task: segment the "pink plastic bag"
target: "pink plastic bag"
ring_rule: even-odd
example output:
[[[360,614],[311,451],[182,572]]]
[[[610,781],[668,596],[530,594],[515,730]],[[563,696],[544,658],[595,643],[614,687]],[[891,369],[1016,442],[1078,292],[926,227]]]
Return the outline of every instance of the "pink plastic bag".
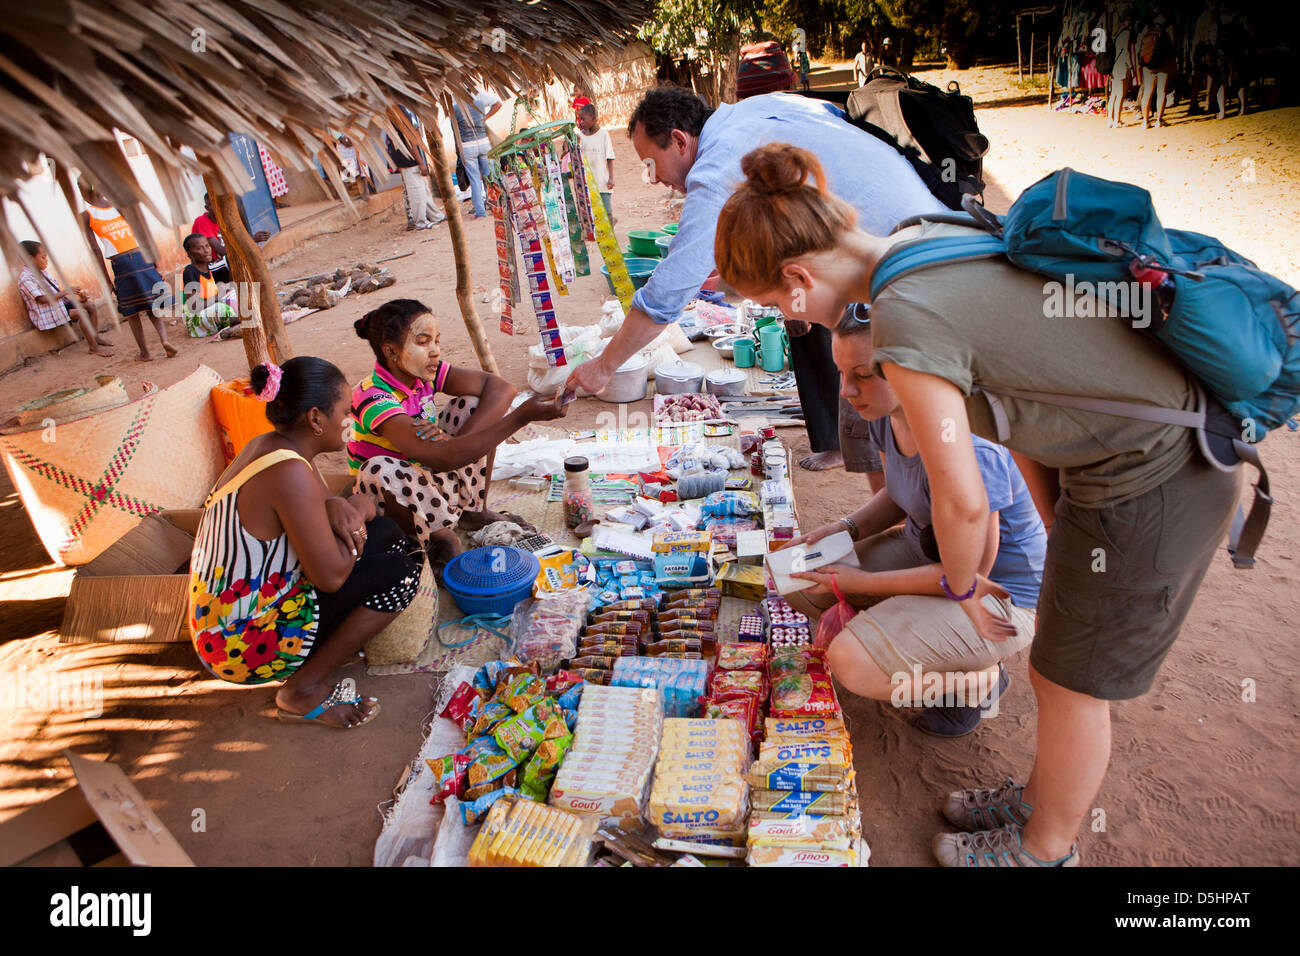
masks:
[[[844,630],[857,612],[847,601],[837,585],[835,576],[831,574],[831,587],[838,600],[836,604],[821,613],[818,622],[813,647],[820,650],[825,650],[839,633]]]

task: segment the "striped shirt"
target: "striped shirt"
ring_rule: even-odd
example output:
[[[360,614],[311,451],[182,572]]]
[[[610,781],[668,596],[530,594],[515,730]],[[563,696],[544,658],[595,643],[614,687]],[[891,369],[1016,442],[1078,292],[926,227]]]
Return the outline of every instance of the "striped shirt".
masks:
[[[434,397],[443,387],[451,367],[446,361],[440,362],[434,380],[419,382],[414,389],[409,389],[378,363],[369,377],[360,382],[354,390],[351,411],[352,425],[350,438],[347,444],[349,468],[354,475],[365,460],[373,457],[394,455],[397,448],[379,434],[379,428],[384,422],[398,415],[407,415],[414,419],[437,420],[437,410],[434,405]]]

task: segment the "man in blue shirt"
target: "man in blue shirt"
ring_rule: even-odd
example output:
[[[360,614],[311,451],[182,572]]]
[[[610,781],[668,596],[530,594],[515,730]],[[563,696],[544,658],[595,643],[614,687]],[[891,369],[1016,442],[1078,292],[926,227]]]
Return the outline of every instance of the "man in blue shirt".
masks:
[[[647,93],[632,115],[628,128],[632,143],[652,180],[687,193],[677,237],[645,286],[635,293],[626,321],[598,357],[573,369],[565,388],[600,392],[617,368],[659,334],[660,325],[676,321],[713,270],[716,221],[723,204],[742,180],[740,161],[745,154],[768,142],[789,142],[815,152],[827,172],[829,188],[857,209],[861,228],[877,235],[887,235],[897,222],[912,215],[944,211],[905,158],[887,144],[850,124],[834,104],[787,93],[762,94],[712,110],[691,91],[662,86]]]

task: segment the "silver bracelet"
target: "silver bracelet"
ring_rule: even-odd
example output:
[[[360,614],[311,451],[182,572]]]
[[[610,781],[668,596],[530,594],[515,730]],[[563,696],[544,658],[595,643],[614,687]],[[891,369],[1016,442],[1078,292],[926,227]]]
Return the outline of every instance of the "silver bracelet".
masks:
[[[859,534],[859,528],[855,520],[850,516],[844,516],[839,520],[847,526],[851,537],[855,542],[858,538]]]

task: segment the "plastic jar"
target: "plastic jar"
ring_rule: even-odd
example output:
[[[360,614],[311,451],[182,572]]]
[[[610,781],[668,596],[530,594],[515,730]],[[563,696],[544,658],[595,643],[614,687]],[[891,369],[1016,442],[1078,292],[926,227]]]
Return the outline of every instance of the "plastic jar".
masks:
[[[576,456],[564,459],[565,477],[563,496],[563,509],[566,527],[572,530],[591,519],[594,505],[589,479],[588,458]]]

